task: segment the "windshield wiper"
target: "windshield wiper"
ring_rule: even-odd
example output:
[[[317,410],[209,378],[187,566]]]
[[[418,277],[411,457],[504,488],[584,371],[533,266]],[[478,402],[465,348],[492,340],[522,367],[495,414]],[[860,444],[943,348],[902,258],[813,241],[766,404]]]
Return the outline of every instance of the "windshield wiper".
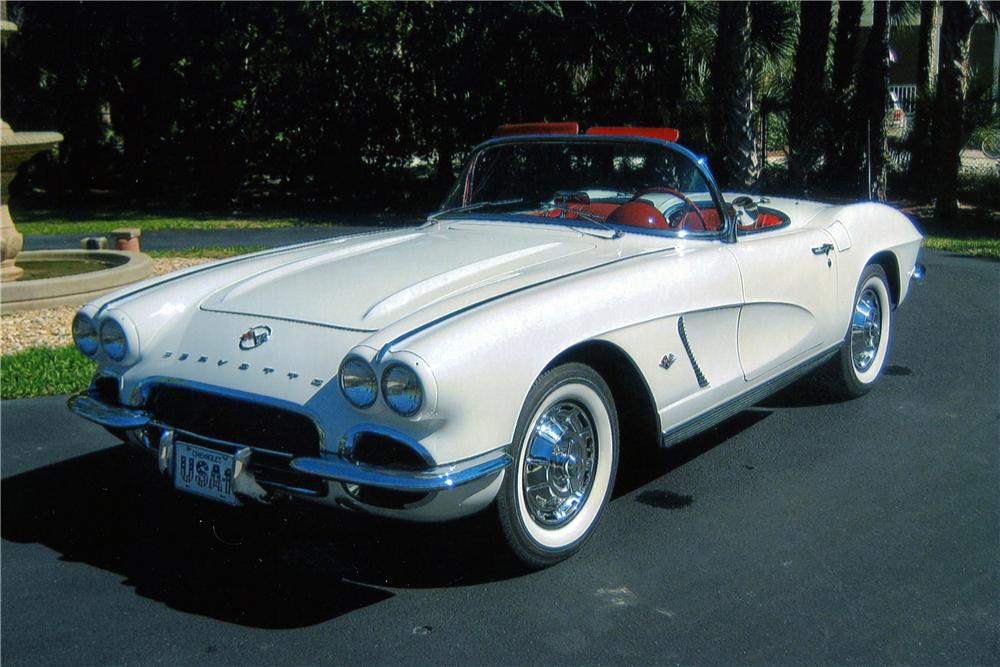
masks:
[[[605,222],[605,220],[597,216],[586,211],[571,208],[558,204],[547,204],[548,208],[562,211],[565,213],[573,213],[584,220],[592,223],[611,233],[611,238],[616,239],[622,236],[623,232],[612,227]],[[571,220],[564,217],[562,218],[546,218],[546,221],[564,221],[567,225],[572,227],[581,231],[586,231],[586,228],[581,228],[571,224]]]
[[[428,221],[435,220],[439,217],[447,214],[467,212],[476,210],[490,206],[498,206],[516,204],[525,202],[525,198],[514,198],[510,199],[478,202],[435,212],[428,217]]]

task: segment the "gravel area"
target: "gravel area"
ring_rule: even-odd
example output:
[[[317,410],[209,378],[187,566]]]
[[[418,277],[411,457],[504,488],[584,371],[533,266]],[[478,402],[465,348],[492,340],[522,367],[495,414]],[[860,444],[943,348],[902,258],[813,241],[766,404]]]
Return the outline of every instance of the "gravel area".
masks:
[[[80,306],[63,306],[46,309],[5,314],[0,319],[0,353],[9,354],[32,348],[56,348],[72,344],[72,337],[70,332],[71,320]],[[153,260],[154,275],[161,275],[214,260],[199,258],[157,258]]]

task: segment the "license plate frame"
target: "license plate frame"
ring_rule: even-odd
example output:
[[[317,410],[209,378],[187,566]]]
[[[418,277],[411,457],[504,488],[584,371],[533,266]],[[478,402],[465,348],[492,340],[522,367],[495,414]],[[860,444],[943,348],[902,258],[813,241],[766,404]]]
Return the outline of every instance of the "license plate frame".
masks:
[[[233,491],[233,474],[236,462],[235,454],[208,448],[177,440],[174,444],[174,486],[177,490],[202,497],[231,506],[237,506],[241,504]]]

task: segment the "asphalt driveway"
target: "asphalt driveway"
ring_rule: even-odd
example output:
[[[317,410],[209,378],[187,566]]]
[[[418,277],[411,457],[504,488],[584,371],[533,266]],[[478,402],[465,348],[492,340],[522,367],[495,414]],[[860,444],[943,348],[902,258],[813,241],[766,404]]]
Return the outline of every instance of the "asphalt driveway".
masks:
[[[509,559],[486,522],[470,520],[439,526],[411,526],[296,505],[236,513],[171,493],[150,472],[150,462],[116,444],[105,432],[68,414],[60,397],[3,402],[0,498],[2,652],[4,664],[265,664],[440,663],[572,664],[589,663],[808,664],[837,663],[997,664],[1000,660],[1000,344],[1000,263],[927,252],[928,280],[898,312],[891,364],[881,385],[866,398],[831,403],[812,382],[801,383],[712,431],[651,458],[622,464],[624,477],[594,539],[576,558],[541,573],[522,574]]]

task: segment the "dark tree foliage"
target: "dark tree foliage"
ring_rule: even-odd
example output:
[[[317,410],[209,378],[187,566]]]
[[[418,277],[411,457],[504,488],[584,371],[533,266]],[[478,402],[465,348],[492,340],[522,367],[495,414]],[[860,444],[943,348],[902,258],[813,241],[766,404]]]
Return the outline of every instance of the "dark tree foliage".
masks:
[[[795,72],[790,99],[790,111],[788,135],[788,162],[791,182],[800,187],[805,187],[821,162],[822,154],[822,135],[820,131],[825,116],[826,100],[826,81],[825,74],[833,3],[828,0],[818,0],[802,4],[800,12],[800,30],[795,59]]]
[[[857,63],[862,3],[838,0],[836,35],[828,90],[825,81],[831,2],[562,2],[554,0],[513,3],[431,2],[237,2],[67,3],[11,1],[7,8],[20,30],[5,44],[0,81],[3,118],[19,130],[52,129],[66,136],[56,151],[36,158],[15,183],[15,195],[43,189],[46,201],[77,202],[107,191],[141,205],[187,205],[233,209],[349,206],[426,208],[439,202],[468,150],[504,123],[575,120],[584,125],[666,125],[680,128],[684,144],[706,154],[726,187],[753,188],[758,181],[762,152],[784,147],[781,122],[764,142],[762,118],[790,107],[790,168],[799,184],[818,185],[817,170],[824,163],[825,184],[855,187],[862,181],[868,120],[872,120],[877,161],[884,152],[886,3],[876,2],[876,36]],[[944,117],[960,108],[959,88],[947,82],[937,112]],[[909,0],[896,0],[891,12],[925,10]],[[941,62],[941,79],[956,76],[953,66]],[[941,164],[942,147],[929,162]],[[802,26],[796,52],[796,22]]]
[[[71,197],[100,187],[121,190],[140,200],[191,200],[242,207],[264,200],[297,204],[404,199],[416,192],[429,193],[427,204],[440,196],[466,150],[506,122],[576,119],[586,124],[658,125],[679,115],[688,65],[684,45],[685,3],[374,3],[174,3],[11,3],[12,17],[21,27],[5,51],[3,66],[3,115],[18,129],[53,128],[66,134],[56,158],[40,158],[34,181]]]

